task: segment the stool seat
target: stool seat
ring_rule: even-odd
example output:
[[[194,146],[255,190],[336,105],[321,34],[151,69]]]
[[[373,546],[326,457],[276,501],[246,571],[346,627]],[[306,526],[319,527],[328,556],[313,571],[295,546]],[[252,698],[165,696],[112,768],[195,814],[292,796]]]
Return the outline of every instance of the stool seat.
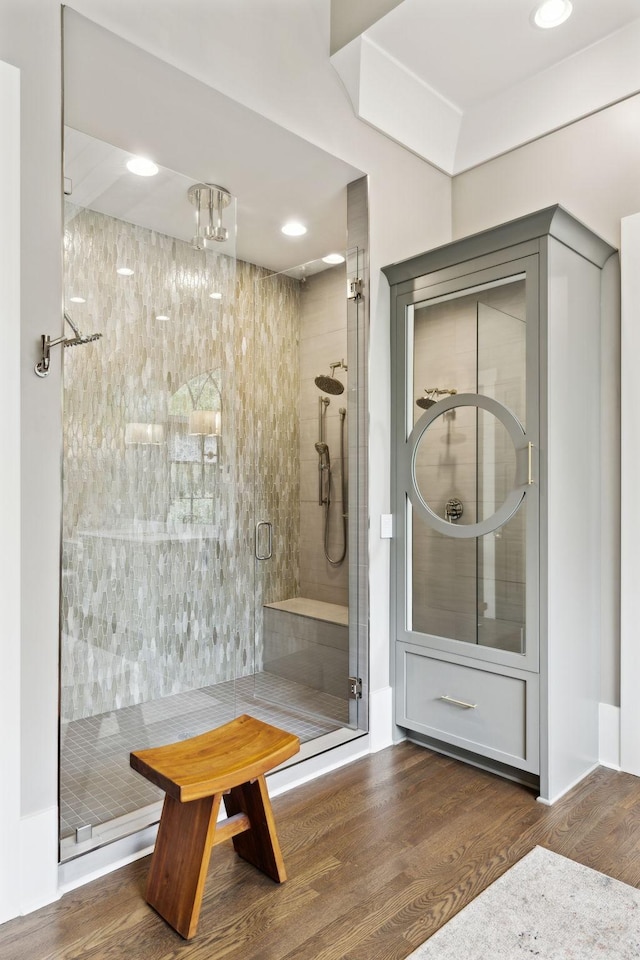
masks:
[[[280,883],[286,876],[264,774],[298,752],[300,744],[298,737],[247,715],[243,715],[214,730],[174,744],[132,752],[129,759],[132,768],[166,792],[146,889],[146,901],[187,940],[196,933],[211,848],[231,838],[237,854]],[[221,800],[228,816],[218,823]]]
[[[242,715],[227,724],[198,736],[164,746],[131,752],[129,765],[176,800],[186,802],[228,790],[269,771],[298,752],[300,743],[299,737],[246,715]]]

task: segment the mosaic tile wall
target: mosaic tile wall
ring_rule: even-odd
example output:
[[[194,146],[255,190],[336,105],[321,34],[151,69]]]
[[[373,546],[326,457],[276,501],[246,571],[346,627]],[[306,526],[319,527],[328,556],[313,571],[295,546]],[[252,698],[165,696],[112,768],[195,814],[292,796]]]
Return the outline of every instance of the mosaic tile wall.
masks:
[[[298,452],[298,282],[282,277],[263,284],[267,271],[69,204],[65,234],[66,308],[84,333],[102,332],[102,340],[64,350],[64,397],[62,635],[62,717],[68,721],[253,673],[261,664],[261,603],[298,595],[299,483]],[[273,560],[258,572],[257,592],[254,583],[254,517],[268,517],[274,528]],[[220,414],[220,438],[189,435],[189,410],[203,407]],[[132,276],[118,276],[117,266],[134,269]],[[86,303],[69,302],[74,295],[86,298]]]

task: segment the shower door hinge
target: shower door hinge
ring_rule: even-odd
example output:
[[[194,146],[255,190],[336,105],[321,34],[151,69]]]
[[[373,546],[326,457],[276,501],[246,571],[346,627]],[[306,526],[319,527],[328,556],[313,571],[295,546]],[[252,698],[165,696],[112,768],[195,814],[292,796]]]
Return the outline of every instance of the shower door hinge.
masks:
[[[357,278],[347,280],[347,299],[352,300],[359,300],[362,298],[364,291],[364,284],[362,279]]]
[[[361,678],[353,677],[349,677],[349,699],[362,699],[362,682]]]

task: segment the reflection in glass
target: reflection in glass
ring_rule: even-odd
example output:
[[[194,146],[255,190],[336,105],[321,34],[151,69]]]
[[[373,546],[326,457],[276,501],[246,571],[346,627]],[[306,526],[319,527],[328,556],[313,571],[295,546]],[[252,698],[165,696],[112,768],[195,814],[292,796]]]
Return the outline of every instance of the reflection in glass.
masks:
[[[491,517],[505,500],[515,481],[516,457],[513,445],[505,426],[488,411],[469,406],[461,406],[445,412],[429,424],[418,444],[415,463],[417,489],[430,510],[443,519],[464,524],[475,524]]]
[[[411,546],[413,578],[410,628],[414,631],[514,652],[524,652],[525,622],[525,507],[518,510],[505,525],[480,538],[451,538],[433,528],[413,511]],[[414,423],[444,395],[475,393],[491,397],[509,409],[524,426],[526,418],[525,337],[525,282],[519,277],[504,283],[415,308],[413,330],[414,358],[412,390]],[[505,426],[492,413],[466,404],[444,412],[427,427],[417,447],[415,470],[416,488],[431,511],[454,525],[474,524],[489,519],[503,503],[515,484],[516,454]],[[424,398],[434,401],[426,406]]]

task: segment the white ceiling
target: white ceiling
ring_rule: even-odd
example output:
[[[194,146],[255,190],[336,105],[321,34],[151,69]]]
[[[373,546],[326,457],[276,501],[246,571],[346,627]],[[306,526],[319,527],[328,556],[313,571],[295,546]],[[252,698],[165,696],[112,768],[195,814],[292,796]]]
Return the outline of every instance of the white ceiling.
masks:
[[[276,141],[284,137],[290,170],[283,169],[279,159],[282,146],[268,144],[262,128],[263,153],[258,178],[255,168],[245,170],[233,159],[237,141],[226,140],[217,147],[216,171],[223,174],[220,185],[229,189],[223,173],[233,168],[231,182],[238,195],[224,214],[224,223],[231,228],[235,216],[238,230],[230,229],[229,243],[213,243],[215,250],[280,273],[300,264],[307,264],[307,276],[326,268],[320,258],[332,252],[344,253],[346,246],[346,185],[361,176],[361,172],[273,125]],[[195,208],[188,199],[187,192],[196,181],[182,174],[160,167],[157,176],[141,177],[129,172],[126,164],[133,154],[67,126],[65,130],[65,188],[71,191],[68,200],[77,205],[190,243],[195,233]],[[309,227],[308,235],[291,239],[281,233],[280,226],[288,218],[295,218]],[[274,147],[276,162],[268,162],[274,156],[269,147]]]
[[[278,271],[319,257],[346,244],[345,186],[362,172],[269,120],[280,97],[321,112],[327,131],[334,121],[317,95],[322,63],[332,75],[329,63],[329,30],[339,18],[343,45],[330,59],[343,82],[337,95],[349,97],[357,117],[452,176],[640,90],[640,0],[573,0],[574,14],[556,30],[540,30],[530,24],[534,0],[222,0],[71,0],[79,13],[218,92],[214,179],[237,196],[237,256]],[[165,172],[153,182],[137,181],[135,199],[131,175],[124,173],[126,152],[68,133],[65,174],[73,179],[75,201],[172,235],[189,240],[193,214],[185,193],[194,178],[211,179],[213,171],[202,172],[202,143],[194,139],[193,156],[175,165],[193,179]],[[309,235],[293,242],[279,233],[284,218],[295,217],[309,223]]]
[[[535,0],[457,0],[451,4],[429,0],[404,0],[397,8],[367,30],[367,36],[450,102],[464,110],[497,95],[597,42],[640,17],[640,3],[636,0],[574,0],[574,9],[570,18],[558,28],[542,30],[532,25],[530,15],[536,5]]]
[[[572,16],[557,28],[542,30],[531,23],[536,0],[404,0],[334,54],[332,61],[347,86],[356,112],[361,118],[452,175],[637,92],[640,88],[640,0],[573,0]],[[346,0],[358,6],[361,0]]]

